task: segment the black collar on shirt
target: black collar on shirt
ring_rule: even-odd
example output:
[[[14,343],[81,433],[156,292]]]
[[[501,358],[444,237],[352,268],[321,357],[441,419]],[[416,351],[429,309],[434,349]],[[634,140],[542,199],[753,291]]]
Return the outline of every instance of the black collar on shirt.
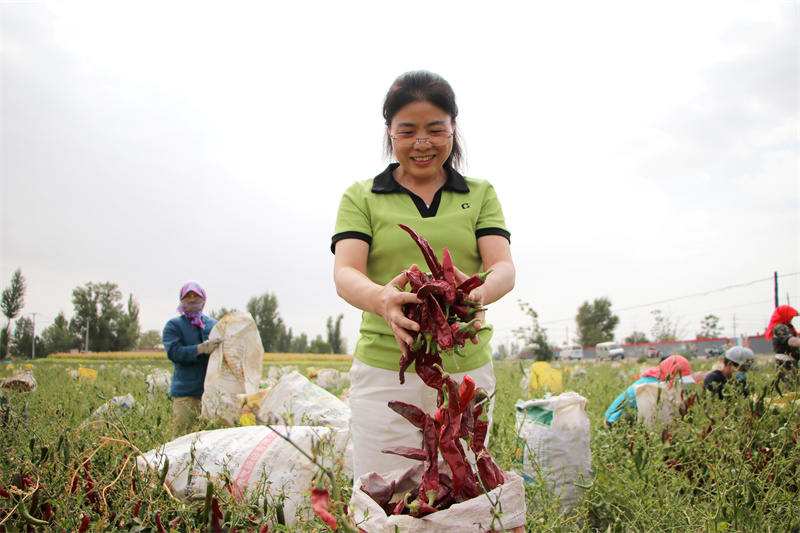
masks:
[[[405,193],[409,195],[416,207],[421,217],[426,218],[436,216],[440,203],[443,189],[449,189],[459,193],[469,193],[469,188],[463,176],[448,165],[442,166],[447,175],[447,182],[436,193],[430,206],[426,205],[420,197],[398,183],[393,176],[393,170],[399,166],[399,163],[392,163],[383,172],[374,178],[371,191],[378,194]]]
[[[399,167],[399,163],[392,163],[381,173],[374,178],[371,191],[374,193],[390,193],[407,191],[393,178],[393,170]],[[443,168],[447,174],[447,180],[443,188],[451,189],[457,192],[465,193],[469,193],[469,188],[463,176],[455,170],[449,165],[444,165]]]

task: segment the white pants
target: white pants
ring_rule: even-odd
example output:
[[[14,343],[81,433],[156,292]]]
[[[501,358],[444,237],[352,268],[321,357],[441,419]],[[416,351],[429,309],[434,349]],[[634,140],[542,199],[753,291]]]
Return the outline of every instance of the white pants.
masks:
[[[391,371],[370,366],[355,358],[350,371],[351,384],[350,395],[351,418],[350,430],[353,447],[353,460],[354,482],[363,474],[371,472],[383,473],[412,466],[419,462],[392,454],[384,454],[380,450],[392,446],[424,447],[422,432],[408,421],[388,407],[388,402],[394,400],[414,405],[433,415],[436,410],[437,391],[429,387],[413,372],[405,372],[405,384],[401,385],[399,381],[399,369]],[[478,387],[484,388],[490,396],[494,393],[496,381],[493,369],[493,363],[489,363],[479,368],[468,372],[450,374],[459,384],[467,373],[472,377]],[[492,405],[488,413],[491,425]]]

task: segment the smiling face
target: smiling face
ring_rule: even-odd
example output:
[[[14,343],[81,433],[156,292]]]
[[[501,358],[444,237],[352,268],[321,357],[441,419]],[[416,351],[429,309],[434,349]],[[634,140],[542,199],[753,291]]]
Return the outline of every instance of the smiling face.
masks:
[[[393,176],[402,184],[422,185],[431,183],[444,184],[446,177],[442,167],[452,152],[452,138],[448,138],[443,146],[435,146],[423,141],[409,147],[399,146],[397,141],[393,141],[393,152],[400,165]],[[456,128],[449,114],[428,101],[417,101],[405,105],[393,116],[389,131],[390,135],[397,137],[430,138],[443,132],[452,133]]]

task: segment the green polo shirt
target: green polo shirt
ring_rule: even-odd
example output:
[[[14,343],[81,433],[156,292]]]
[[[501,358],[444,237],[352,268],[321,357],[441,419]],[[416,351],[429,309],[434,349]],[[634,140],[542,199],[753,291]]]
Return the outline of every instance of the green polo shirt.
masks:
[[[354,182],[344,193],[340,203],[331,248],[335,252],[336,243],[340,240],[352,238],[363,240],[370,245],[367,263],[367,276],[378,285],[386,285],[403,270],[415,263],[424,271],[428,269],[421,251],[408,233],[397,226],[402,223],[411,227],[430,243],[441,261],[442,248],[447,247],[457,268],[468,274],[483,271],[477,244],[477,238],[487,235],[499,235],[510,238],[495,190],[487,181],[464,177],[450,167],[445,167],[448,177],[446,184],[437,192],[432,203],[428,208],[421,199],[397,183],[392,174],[396,162],[373,179]],[[383,318],[372,313],[364,312],[354,356],[368,365],[391,370],[399,370],[400,352],[393,334]],[[467,357],[444,358],[445,369],[449,372],[466,372],[482,366],[491,360],[491,330],[479,333],[480,343],[476,345],[468,342],[463,351]]]

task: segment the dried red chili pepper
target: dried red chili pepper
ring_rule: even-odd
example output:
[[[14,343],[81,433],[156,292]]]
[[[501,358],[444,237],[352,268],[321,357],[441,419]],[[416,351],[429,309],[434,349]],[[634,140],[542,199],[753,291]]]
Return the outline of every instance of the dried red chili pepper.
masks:
[[[407,403],[396,401],[391,401],[387,404],[390,408],[410,422],[416,427],[423,430],[425,426],[425,420],[428,415],[418,407]]]
[[[158,533],[166,533],[166,531],[162,524],[161,519],[161,513],[162,512],[158,511],[155,517],[155,521],[157,528]]]
[[[316,486],[311,489],[311,502],[314,512],[332,529],[336,529],[337,525],[335,517],[329,512],[329,493],[327,489]]]
[[[89,526],[89,518],[87,514],[83,513],[78,529],[78,533],[84,533],[88,530]]]
[[[463,292],[467,294],[476,288],[481,286],[486,281],[487,277],[492,271],[491,269],[487,271],[482,273],[477,273],[471,276],[457,287],[457,290]]]
[[[382,453],[392,454],[418,461],[424,461],[429,457],[425,450],[419,448],[403,446],[393,446],[381,449]]]
[[[455,302],[457,289],[456,284],[454,264],[449,250],[445,247],[443,251],[442,265],[443,269],[443,277],[447,284],[447,289],[444,295],[444,301],[449,304],[453,304]]]
[[[408,226],[403,224],[398,224],[398,226],[410,234],[422,252],[422,253],[434,279],[443,279],[443,269],[437,258],[435,253],[429,243],[414,230]]]
[[[473,411],[473,415],[475,422],[475,427],[470,444],[470,448],[476,456],[476,461],[478,472],[485,489],[489,491],[504,482],[504,476],[501,470],[492,459],[488,450],[485,446],[485,441],[488,430],[488,416],[484,409],[484,404],[480,404],[475,407]]]

